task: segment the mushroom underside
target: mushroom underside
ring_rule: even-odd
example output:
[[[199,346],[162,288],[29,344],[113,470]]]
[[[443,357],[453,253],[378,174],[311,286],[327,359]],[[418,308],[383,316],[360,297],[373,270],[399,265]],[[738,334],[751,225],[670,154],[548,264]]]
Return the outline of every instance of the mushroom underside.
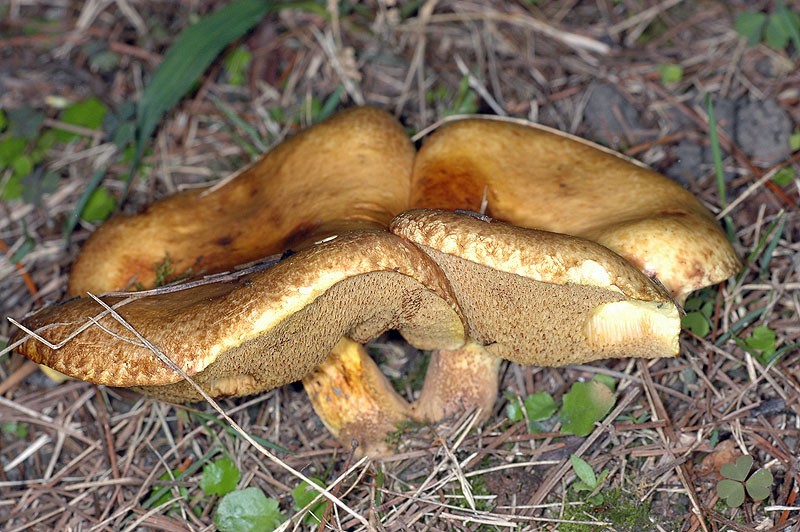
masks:
[[[238,396],[255,394],[303,379],[325,362],[334,347],[346,337],[362,344],[390,329],[399,330],[409,342],[422,348],[455,347],[463,343],[463,328],[460,317],[447,302],[412,278],[393,272],[372,272],[338,282],[310,304],[281,321],[275,328],[229,349],[218,356],[214,362],[192,377],[195,382],[213,396]],[[189,382],[180,380],[165,385],[137,387],[144,393],[161,399],[181,402],[194,401],[203,399]],[[370,297],[376,293],[385,296],[378,299]]]

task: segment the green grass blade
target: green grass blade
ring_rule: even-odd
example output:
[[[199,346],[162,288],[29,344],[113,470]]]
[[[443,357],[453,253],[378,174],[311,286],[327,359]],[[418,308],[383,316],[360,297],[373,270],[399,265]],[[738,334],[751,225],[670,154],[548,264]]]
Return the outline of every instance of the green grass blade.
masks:
[[[238,438],[241,435],[221,419],[214,415],[196,410],[191,410],[191,414],[207,422],[213,422],[226,431],[230,435]],[[251,439],[252,438],[261,445],[272,450],[287,454],[292,454],[292,451],[278,444],[276,444],[266,439],[250,434]]]
[[[761,235],[754,248],[744,260],[744,266],[735,279],[734,286],[738,287],[743,283],[752,265],[762,256],[769,244],[782,236],[785,223],[785,213],[781,209],[776,216],[776,217]]]
[[[209,94],[209,99],[225,116],[235,127],[240,129],[249,137],[250,141],[246,143],[239,137],[243,142],[239,145],[252,156],[262,154],[267,151],[267,141],[262,139],[256,128],[249,124],[242,118],[228,105],[213,94]]]
[[[760,274],[762,278],[767,277],[770,263],[781,238],[783,236],[785,223],[785,217],[779,213],[778,219],[780,222],[772,237],[768,242],[764,250],[764,252],[761,258],[761,263]]]
[[[65,242],[68,242],[71,235],[78,222],[83,211],[92,194],[102,181],[106,173],[107,167],[103,166],[94,173],[87,184],[77,203],[73,209],[63,228],[62,236]]]
[[[790,352],[794,352],[800,349],[800,343],[791,343],[793,344],[788,344],[780,348],[768,359],[767,364],[768,365],[772,364],[777,361],[780,360],[783,355]]]
[[[197,472],[209,462],[217,454],[221,452],[221,448],[212,448],[209,452],[199,459],[190,464],[184,471],[175,476],[174,481],[182,481],[189,478]],[[161,486],[154,489],[149,497],[141,503],[142,508],[147,509],[153,506],[155,502],[172,489],[170,486]]]
[[[800,54],[800,32],[795,24],[790,11],[786,7],[782,0],[778,0],[777,5],[777,11],[782,21],[782,23],[794,45],[796,53]]]
[[[269,12],[281,4],[264,0],[235,0],[181,32],[167,52],[143,93],[137,108],[137,130],[135,152],[129,176],[129,184],[137,171],[144,149],[164,114],[189,92],[203,73],[224,48],[243,35],[254,26]]]
[[[328,119],[334,113],[338,106],[344,93],[344,87],[340,85],[335,90],[325,102],[317,117],[318,122]]]
[[[709,132],[712,154],[716,177],[717,184],[721,207],[724,209],[728,206],[724,175],[724,170],[722,162],[722,154],[719,140],[713,102],[709,93],[705,97],[709,122]],[[724,216],[724,223],[729,240],[733,241],[735,237],[735,231],[731,216]]]
[[[716,346],[721,346],[729,339],[739,331],[750,325],[755,320],[761,317],[769,307],[765,307],[761,307],[749,312],[743,317],[729,327],[729,330],[720,336],[714,343]]]

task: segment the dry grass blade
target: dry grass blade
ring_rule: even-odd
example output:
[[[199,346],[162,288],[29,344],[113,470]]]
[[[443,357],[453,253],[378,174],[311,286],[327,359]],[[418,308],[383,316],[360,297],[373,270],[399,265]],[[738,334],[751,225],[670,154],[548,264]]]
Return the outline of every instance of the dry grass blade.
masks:
[[[480,11],[482,12],[434,15],[429,19],[432,24],[445,24],[451,22],[462,22],[472,20],[488,20],[518,24],[531,28],[535,31],[561,42],[578,51],[588,51],[604,55],[609,54],[611,49],[608,45],[597,40],[581,35],[561,30],[532,17],[513,14],[511,15],[497,11]]]
[[[382,462],[356,462],[328,435],[299,388],[288,386],[262,396],[217,404],[238,426],[296,471],[322,480],[359,518],[328,502],[326,529],[443,530],[478,528],[623,529],[612,510],[632,518],[645,513],[636,530],[793,529],[800,525],[796,450],[800,435],[800,186],[800,157],[795,146],[800,125],[798,52],[791,34],[783,48],[765,40],[766,23],[800,14],[798,3],[688,2],[679,0],[528,2],[429,0],[422,2],[303,2],[264,17],[205,69],[186,76],[171,66],[163,75],[191,85],[157,121],[158,139],[143,156],[139,180],[125,181],[131,167],[117,146],[112,118],[99,130],[67,123],[54,103],[69,104],[97,96],[116,118],[136,127],[135,109],[125,109],[148,89],[148,78],[184,30],[228,3],[122,1],[12,2],[2,13],[4,36],[0,40],[0,241],[0,308],[0,348],[0,530],[121,530],[132,527],[209,529],[218,503],[197,486],[201,468],[210,458],[224,452],[244,474],[239,487],[260,487],[288,515],[296,511],[290,494],[300,480],[240,437],[211,406],[181,407],[144,400],[126,391],[74,382],[54,385],[13,353],[7,341],[19,320],[44,302],[61,300],[72,261],[94,227],[80,220],[66,243],[61,230],[100,167],[105,169],[102,186],[131,213],[179,189],[216,190],[255,154],[336,110],[362,100],[394,112],[419,143],[459,111],[509,115],[484,118],[535,124],[578,135],[629,155],[679,181],[722,219],[730,218],[738,253],[748,265],[732,282],[689,296],[687,314],[700,314],[708,329],[682,334],[680,358],[652,363],[601,362],[560,370],[507,366],[501,391],[516,399],[547,391],[558,403],[575,381],[602,375],[616,380],[621,398],[642,390],[586,439],[560,434],[557,413],[532,433],[526,423],[509,421],[502,396],[484,428],[476,431],[468,415],[442,430],[414,426],[397,435],[400,452]],[[745,452],[775,477],[766,500],[727,509],[716,493],[720,467]],[[405,398],[415,399],[425,357],[388,335],[369,348]],[[9,143],[18,142],[24,126],[39,123],[20,155],[45,154],[25,180],[26,200],[7,200],[3,194],[15,171],[3,161]],[[608,472],[598,507],[576,488],[567,462],[577,452],[599,474]],[[737,17],[756,10],[765,18],[755,47],[736,31]],[[711,94],[719,135],[721,173],[716,180],[704,94]],[[48,129],[67,128],[82,136],[70,143],[46,145]],[[186,466],[179,481],[159,481],[161,474]],[[170,285],[145,294],[113,294],[124,299],[182,289]],[[160,507],[151,497],[167,492],[172,502]],[[492,213],[492,192],[486,189],[483,213]],[[665,68],[681,76],[666,80]],[[235,62],[250,57],[237,73]],[[88,319],[74,327],[94,327]]]
[[[329,488],[320,487],[305,475],[287,464],[252,438],[250,434],[245,431],[220,407],[218,403],[201,388],[178,366],[168,357],[144,337],[110,306],[96,296],[89,294],[91,298],[104,308],[113,318],[129,331],[163,363],[167,365],[173,371],[177,373],[192,386],[219,415],[244,439],[264,456],[286,470],[297,478],[307,483],[324,497],[356,519],[365,526],[370,527],[366,519],[354,511],[331,493]]]

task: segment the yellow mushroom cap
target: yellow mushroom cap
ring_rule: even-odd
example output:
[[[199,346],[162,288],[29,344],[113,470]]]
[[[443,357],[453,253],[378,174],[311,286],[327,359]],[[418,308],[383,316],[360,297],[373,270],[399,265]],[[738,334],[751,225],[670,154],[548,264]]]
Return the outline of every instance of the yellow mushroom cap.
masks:
[[[156,265],[168,259],[176,276],[194,276],[230,270],[236,266],[291,249],[298,249],[327,236],[365,227],[385,227],[394,215],[407,208],[411,171],[415,151],[402,127],[391,115],[370,106],[345,111],[286,140],[232,178],[210,188],[179,193],[152,204],[139,214],[116,216],[98,228],[84,246],[72,269],[68,290],[72,296],[126,289],[133,281],[147,288],[154,286]]]
[[[389,225],[392,232],[419,245],[442,269],[466,318],[469,336],[486,346],[492,354],[523,364],[558,366],[611,357],[659,357],[677,355],[680,320],[678,309],[664,290],[617,254],[596,243],[576,237],[522,228],[452,212],[418,209],[402,213]]]
[[[600,243],[618,253],[642,271],[659,279],[680,302],[692,291],[724,280],[740,269],[741,264],[713,216],[694,196],[669,179],[611,151],[579,138],[533,124],[524,124],[488,119],[466,119],[442,126],[425,141],[415,160],[412,181],[412,207],[481,211],[482,200],[486,198],[488,215],[514,225],[579,236]]]

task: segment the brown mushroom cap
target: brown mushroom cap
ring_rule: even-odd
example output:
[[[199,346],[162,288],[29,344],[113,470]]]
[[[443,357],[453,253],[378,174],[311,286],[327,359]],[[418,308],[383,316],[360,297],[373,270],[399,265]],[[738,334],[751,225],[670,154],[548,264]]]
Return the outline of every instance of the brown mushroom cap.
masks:
[[[391,115],[370,106],[345,111],[290,138],[224,184],[207,189],[182,192],[153,204],[137,215],[114,217],[99,228],[86,243],[72,269],[68,292],[74,295],[124,289],[134,282],[149,288],[155,283],[155,266],[169,258],[174,273],[194,276],[230,270],[235,266],[300,247],[330,235],[370,226],[385,227],[394,215],[407,208],[411,170],[415,153],[406,133]]]
[[[523,364],[558,366],[611,357],[656,357],[677,355],[680,320],[678,310],[666,292],[620,256],[596,243],[575,237],[527,229],[450,212],[418,209],[404,212],[389,225],[392,232],[419,245],[442,269],[466,318],[469,336],[487,347],[490,353]]]
[[[232,179],[202,191],[184,192],[151,205],[142,214],[116,217],[94,232],[73,268],[69,289],[72,294],[124,289],[134,281],[146,287],[155,283],[155,266],[168,258],[176,274],[196,276],[221,271],[291,249],[296,252],[269,268],[179,291],[139,297],[118,309],[119,314],[213,396],[250,394],[302,379],[323,421],[341,438],[364,437],[373,449],[390,428],[411,414],[436,421],[460,405],[478,405],[488,415],[497,387],[497,356],[526,364],[559,365],[615,356],[671,356],[677,353],[678,313],[668,294],[635,268],[659,277],[679,300],[693,290],[729,276],[739,264],[711,214],[692,196],[667,179],[586,142],[536,127],[470,119],[443,127],[430,137],[417,157],[402,127],[388,114],[372,108],[357,108],[340,114],[289,139]],[[56,351],[30,338],[18,349],[29,357],[77,378],[103,384],[132,386],[167,400],[198,400],[198,393],[145,347],[131,343],[131,333],[107,315]],[[419,403],[413,409],[395,393],[358,343],[390,328],[397,328],[418,348],[453,350],[436,353]],[[25,322],[55,344],[104,309],[91,299],[77,299],[41,312]],[[408,211],[393,220],[390,234],[385,229],[394,216],[412,206],[479,210],[485,193],[490,214],[515,225],[571,234],[588,240],[482,221],[446,212]],[[122,295],[106,296],[109,305],[122,301]]]
[[[412,343],[423,349],[457,347],[464,342],[463,324],[450,291],[437,267],[415,246],[385,231],[361,231],[349,233],[292,255],[272,267],[226,282],[209,283],[180,291],[141,297],[119,308],[118,313],[144,337],[148,339],[212,395],[241,395],[255,393],[301,379],[319,365],[344,334],[362,343],[388,329],[398,329]],[[197,392],[144,346],[131,344],[131,334],[111,316],[106,316],[56,351],[31,338],[18,349],[33,360],[71,376],[100,384],[145,387],[146,393],[174,400],[198,400]],[[25,321],[32,330],[47,324],[41,335],[56,344],[104,309],[90,298],[79,298],[48,308]],[[105,297],[106,304],[114,305],[124,297]]]
[[[486,119],[466,119],[442,126],[427,139],[416,157],[412,179],[412,207],[479,210],[485,194],[488,204],[486,214],[514,225],[579,236],[600,243],[618,253],[642,271],[659,279],[680,302],[692,291],[724,280],[740,269],[740,262],[713,216],[699,201],[673,181],[617,154],[581,139],[536,125]]]

